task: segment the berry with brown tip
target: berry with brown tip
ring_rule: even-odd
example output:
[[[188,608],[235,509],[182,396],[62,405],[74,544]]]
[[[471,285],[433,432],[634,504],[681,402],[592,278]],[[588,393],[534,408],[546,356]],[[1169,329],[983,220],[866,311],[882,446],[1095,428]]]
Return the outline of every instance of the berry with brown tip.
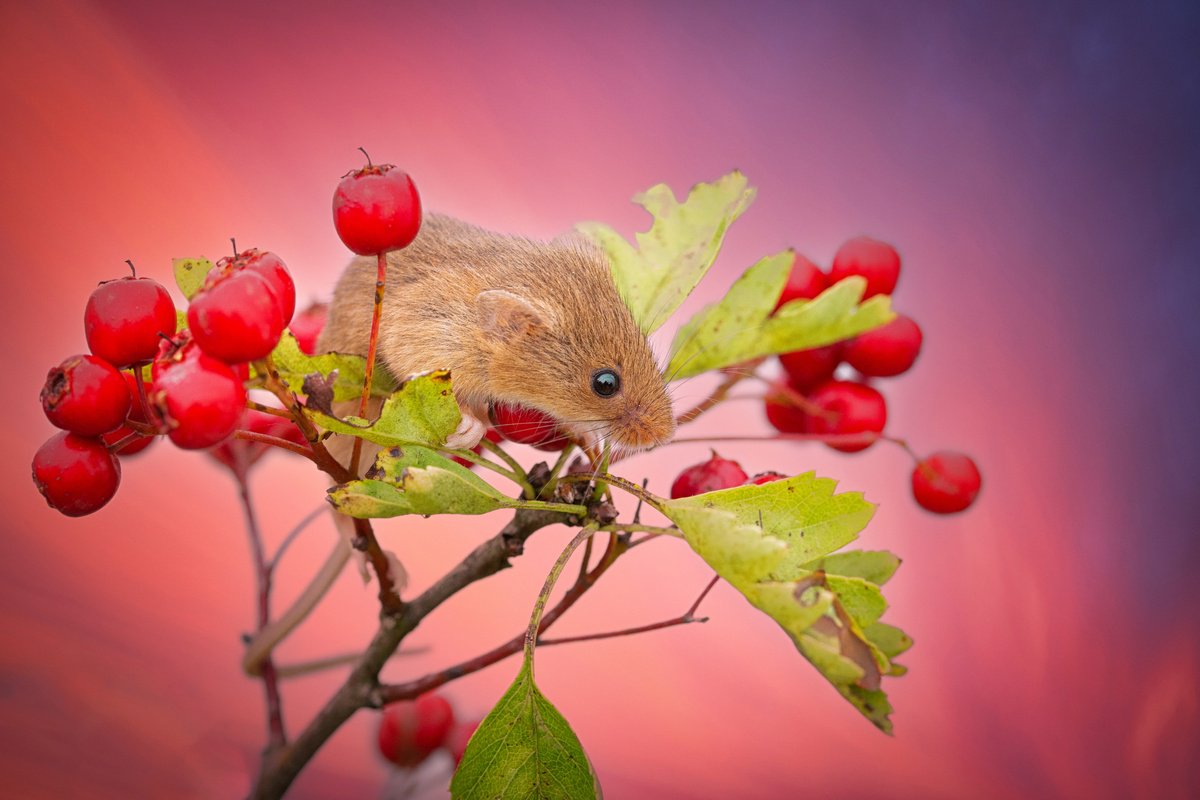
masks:
[[[368,166],[343,176],[333,196],[333,215],[336,230],[343,243],[356,254],[367,256],[376,255],[405,247],[416,237],[422,220],[421,201],[415,185],[407,173],[389,164],[371,165],[368,158]]]
[[[121,470],[117,459],[100,440],[62,431],[44,443],[35,454],[32,463],[33,479],[37,488],[50,506],[67,516],[76,517],[93,513],[110,501],[119,487]]]
[[[68,358],[56,367],[50,370],[40,395],[42,406],[47,418],[57,427],[84,436],[97,436],[113,430],[122,424],[130,410],[131,400],[129,389],[121,373],[104,360],[91,355],[79,355]]]
[[[118,368],[153,359],[159,347],[160,335],[174,335],[177,324],[175,307],[165,288],[155,281],[147,278],[139,278],[135,275],[103,282],[92,292],[86,306],[84,316],[85,335],[91,352]]]
[[[939,451],[920,461],[912,472],[912,489],[914,497],[919,505],[929,511],[940,514],[951,514],[963,511],[972,505],[981,490],[981,475],[975,462],[967,455],[952,451]]]
[[[243,382],[229,365],[204,353],[193,342],[187,342],[166,360],[156,361],[153,369],[152,400],[168,430],[168,439],[183,449],[203,449],[217,444],[229,437],[236,429],[247,399]]]

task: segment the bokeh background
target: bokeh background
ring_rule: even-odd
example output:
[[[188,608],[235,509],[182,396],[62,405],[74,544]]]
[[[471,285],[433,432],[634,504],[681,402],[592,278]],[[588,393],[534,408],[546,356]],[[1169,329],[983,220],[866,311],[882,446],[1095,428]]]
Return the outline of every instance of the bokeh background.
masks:
[[[862,545],[894,549],[906,562],[891,585],[888,617],[915,636],[907,677],[891,682],[896,737],[881,736],[835,695],[777,628],[722,585],[706,601],[709,624],[541,652],[538,682],[575,726],[612,798],[951,797],[1193,797],[1200,794],[1200,657],[1196,397],[1200,158],[1200,18],[1193,3],[1035,3],[250,3],[45,2],[0,9],[2,333],[9,394],[0,569],[0,770],[9,797],[233,797],[245,792],[265,736],[260,685],[239,674],[240,635],[253,626],[253,580],[232,482],[206,457],[160,444],[126,464],[121,493],[101,514],[70,521],[47,509],[30,484],[27,459],[50,432],[35,398],[47,368],[83,348],[81,309],[96,281],[122,274],[124,258],[167,283],[171,256],[224,254],[229,237],[278,252],[292,268],[302,297],[325,298],[347,256],[330,226],[329,198],[337,178],[360,163],[357,145],[412,172],[428,205],[501,230],[549,237],[584,219],[606,220],[628,235],[648,222],[628,197],[662,180],[678,191],[740,167],[760,192],[687,311],[716,296],[754,259],[790,245],[825,265],[842,240],[864,232],[897,243],[906,263],[894,302],[923,325],[927,344],[913,373],[886,383],[892,430],[923,452],[948,447],[974,454],[986,474],[979,506],[957,518],[932,518],[908,498],[906,455],[890,446],[847,457],[816,446],[757,443],[722,448],[751,470],[820,471],[880,504]],[[410,678],[490,647],[519,631],[547,568],[569,534],[544,531],[512,569],[453,598],[410,638],[425,651],[394,661],[386,675]],[[634,552],[560,624],[559,633],[586,633],[667,619],[687,608],[710,574],[686,549],[668,540]],[[372,746],[373,716],[364,712],[337,734],[294,786],[294,797],[378,796],[387,775]],[[404,559],[421,589],[497,528],[497,519],[452,518],[381,525],[383,542]],[[374,593],[348,571],[318,615],[279,651],[285,663],[356,650],[373,629]],[[323,482],[304,464],[273,456],[252,483],[272,543],[321,501]],[[289,554],[278,577],[281,601],[295,593],[326,552],[333,529],[322,519]],[[483,715],[518,669],[511,661],[448,687],[461,716]],[[285,684],[285,721],[296,732],[343,677],[337,671]],[[630,460],[625,473],[665,492],[676,469],[707,454],[697,443]],[[741,399],[699,424],[696,431],[769,433],[757,402]],[[707,388],[696,381],[681,389],[683,403]]]

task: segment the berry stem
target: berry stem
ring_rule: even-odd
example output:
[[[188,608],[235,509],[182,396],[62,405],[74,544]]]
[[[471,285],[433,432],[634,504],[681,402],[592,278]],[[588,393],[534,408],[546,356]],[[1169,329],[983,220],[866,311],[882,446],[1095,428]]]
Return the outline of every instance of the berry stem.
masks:
[[[676,417],[676,425],[681,426],[693,421],[713,407],[725,400],[732,388],[741,381],[749,377],[757,377],[756,373],[752,370],[747,372],[728,373],[718,386],[708,396],[695,406]]]
[[[377,254],[377,272],[371,328],[365,367],[364,384],[357,416],[365,418],[370,397],[377,350],[382,306],[385,288],[387,263],[385,251]],[[362,446],[362,438],[356,438],[353,448],[350,467],[351,474],[358,475]]]
[[[695,616],[699,606],[718,580],[717,575],[710,582],[689,609],[682,615],[666,620],[646,625],[627,628],[615,631],[547,639],[539,638],[537,642],[538,646],[549,646],[614,638],[638,634],[686,624],[707,622],[709,618]]]
[[[245,430],[239,430],[234,432],[234,438],[247,441],[255,442],[280,448],[302,456],[313,462],[317,463],[311,450],[287,440],[267,434]]]
[[[251,409],[275,416],[290,420],[292,419],[292,414],[284,409],[266,405],[252,400],[247,400],[246,407]]]
[[[245,518],[247,534],[255,569],[257,586],[257,631],[261,632],[270,622],[270,597],[272,582],[271,568],[266,561],[259,527],[247,482],[239,476],[237,480],[239,495]],[[287,740],[282,714],[282,703],[278,685],[278,677],[272,660],[269,654],[262,661],[261,668],[267,711],[269,739],[267,747],[263,755],[265,768],[273,753],[286,745]]]
[[[319,517],[327,513],[328,505],[324,503],[311,511],[298,523],[289,532],[282,541],[268,564],[269,571],[273,573],[279,562],[287,549],[300,534]]]
[[[137,276],[136,269],[134,263],[131,259],[126,259],[125,262],[129,266],[133,278],[137,280]]]
[[[403,607],[388,561],[374,534],[370,520],[355,518],[353,522],[355,531],[355,536],[351,544],[355,549],[365,553],[375,572],[379,583],[379,599],[382,611],[386,615],[394,615],[399,613]]]
[[[357,147],[363,154],[367,161],[367,167],[372,169],[373,164],[367,151],[361,146]]]

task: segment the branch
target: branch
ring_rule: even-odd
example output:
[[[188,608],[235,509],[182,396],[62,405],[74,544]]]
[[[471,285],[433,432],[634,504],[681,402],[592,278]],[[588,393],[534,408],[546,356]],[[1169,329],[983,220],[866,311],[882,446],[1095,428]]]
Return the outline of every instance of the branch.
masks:
[[[719,576],[715,575],[689,609],[683,615],[664,621],[620,630],[601,633],[581,635],[554,639],[537,639],[537,646],[546,646],[596,640],[626,636],[663,629],[669,627],[694,623],[703,623],[708,621],[709,617],[696,617],[695,615],[701,603],[718,581]]]
[[[445,669],[402,684],[379,686],[378,697],[380,704],[385,704],[412,699],[456,679],[481,670],[522,651],[528,631],[524,631],[488,652]],[[539,636],[567,611],[590,589],[626,548],[617,537],[612,537],[604,555],[594,569],[585,575],[581,575],[555,606],[544,614],[538,630]]]
[[[256,575],[257,591],[257,630],[261,632],[270,620],[270,596],[272,580],[271,569],[265,558],[261,535],[251,499],[249,488],[245,480],[240,475],[237,479],[239,494],[246,522],[246,528]],[[273,662],[268,653],[259,667],[264,686],[268,723],[268,745],[263,755],[264,767],[271,754],[286,744],[286,736],[282,714],[282,705],[277,676]]]
[[[521,555],[526,539],[539,529],[563,521],[564,515],[539,509],[518,509],[509,523],[497,535],[480,545],[434,585],[405,605],[398,613],[381,615],[379,628],[344,683],[306,728],[288,745],[277,751],[260,775],[251,796],[257,800],[280,798],[307,763],[330,736],[360,708],[381,705],[378,676],[381,669],[403,640],[432,610],[460,590],[509,566],[509,559]]]

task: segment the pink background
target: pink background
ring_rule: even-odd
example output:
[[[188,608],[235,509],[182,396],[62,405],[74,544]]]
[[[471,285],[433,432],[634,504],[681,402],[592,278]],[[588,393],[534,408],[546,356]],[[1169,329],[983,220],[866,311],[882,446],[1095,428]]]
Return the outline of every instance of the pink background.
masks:
[[[330,225],[328,200],[338,176],[359,164],[358,145],[411,171],[428,205],[501,230],[551,236],[584,219],[604,219],[628,235],[647,222],[627,198],[659,180],[678,191],[740,167],[760,194],[688,309],[719,295],[745,265],[791,244],[825,265],[843,239],[865,232],[897,243],[906,261],[895,304],[925,327],[926,347],[914,373],[886,384],[893,431],[924,452],[949,446],[975,455],[985,471],[985,493],[970,514],[942,520],[920,512],[908,497],[906,455],[883,445],[856,457],[786,443],[722,447],[750,470],[819,471],[881,506],[861,545],[890,548],[904,558],[886,618],[915,636],[908,677],[891,682],[896,737],[879,735],[829,688],[774,625],[721,585],[704,604],[710,623],[624,639],[547,649],[538,656],[538,681],[575,727],[612,798],[1194,796],[1200,792],[1200,643],[1192,575],[1197,563],[1195,401],[1198,130],[1196,15],[1182,3],[1138,13],[1097,5],[1042,11],[1039,4],[788,6],[784,4],[610,4],[570,12],[564,4],[293,4],[54,3],[0,9],[4,280],[0,311],[10,387],[0,590],[0,769],[12,797],[230,797],[245,791],[264,737],[260,686],[239,674],[240,634],[253,624],[252,578],[232,482],[208,459],[160,444],[126,465],[121,493],[101,514],[69,521],[48,510],[29,482],[28,457],[51,432],[35,401],[46,368],[85,347],[79,317],[95,282],[121,274],[125,258],[167,283],[171,256],[224,254],[228,237],[277,252],[290,264],[302,298],[327,296],[346,256]],[[486,649],[518,632],[567,530],[542,532],[513,569],[452,599],[410,638],[428,650],[388,666],[390,679],[410,678]],[[711,573],[684,546],[667,540],[634,552],[562,622],[558,634],[591,632],[667,619],[685,610]],[[386,779],[372,745],[373,715],[362,712],[333,739],[295,784],[295,797],[372,796]],[[500,517],[383,523],[380,534],[424,588],[499,526]],[[279,653],[289,662],[359,649],[373,628],[375,596],[347,572],[322,610]],[[253,481],[271,543],[322,500],[323,480],[303,463],[275,456]],[[515,660],[457,682],[448,691],[462,716],[483,715],[515,674]],[[289,598],[324,555],[333,530],[322,520],[285,559],[277,596]],[[697,443],[631,460],[624,472],[664,494],[676,469],[706,455]],[[342,678],[334,672],[285,684],[285,718],[294,733]],[[769,432],[755,403],[741,400],[697,425],[697,432]],[[681,389],[681,404],[705,391],[696,381]]]

